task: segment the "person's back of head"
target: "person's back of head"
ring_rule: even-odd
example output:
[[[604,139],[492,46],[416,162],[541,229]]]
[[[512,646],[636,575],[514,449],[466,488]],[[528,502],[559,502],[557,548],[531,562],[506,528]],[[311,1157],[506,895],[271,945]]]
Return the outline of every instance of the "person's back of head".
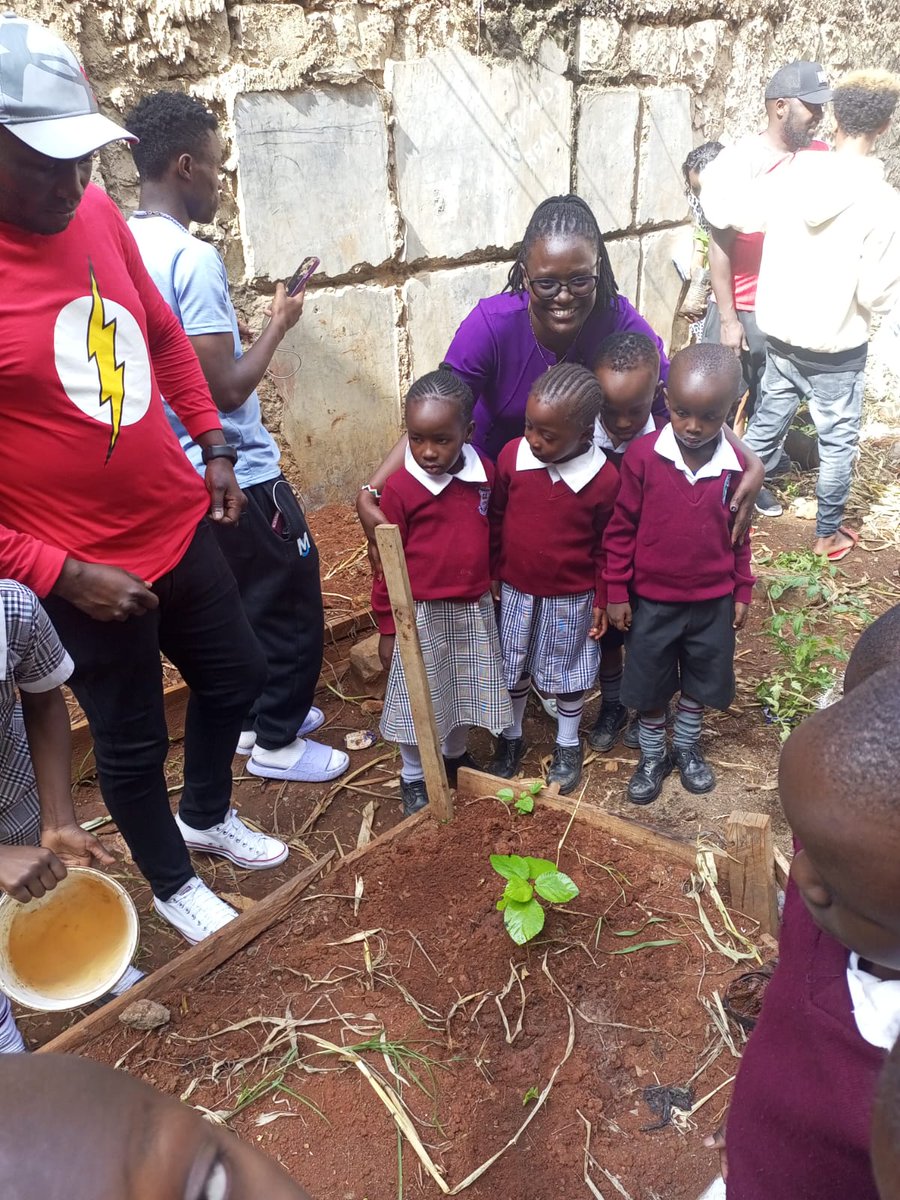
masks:
[[[900,662],[900,604],[890,609],[864,630],[852,651],[845,670],[843,690],[846,695],[872,675],[883,668]]]
[[[192,221],[207,223],[213,220],[219,204],[219,176],[222,160],[222,148],[218,133],[218,122],[214,114],[198,101],[183,93],[160,91],[143,98],[128,116],[140,141],[131,149],[141,184],[141,205],[149,210],[158,206],[168,210],[174,200],[180,212]]]
[[[900,76],[887,70],[856,70],[846,75],[835,85],[833,111],[839,132],[848,137],[866,137],[873,138],[887,129],[900,97]]]

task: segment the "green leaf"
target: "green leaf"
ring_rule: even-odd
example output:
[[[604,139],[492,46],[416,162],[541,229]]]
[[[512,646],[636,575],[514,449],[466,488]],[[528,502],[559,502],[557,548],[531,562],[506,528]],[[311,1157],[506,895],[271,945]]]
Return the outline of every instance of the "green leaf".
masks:
[[[622,955],[637,952],[646,949],[681,944],[680,939],[661,939],[634,944],[611,952],[614,955]]]
[[[527,860],[517,855],[495,855],[490,855],[490,862],[493,869],[504,878],[509,879],[516,877],[524,879],[529,879],[529,868]]]
[[[515,807],[520,814],[529,814],[533,812],[535,804],[534,797],[523,793],[515,803]]]
[[[536,879],[538,876],[547,872],[555,872],[557,869],[556,864],[548,860],[539,858],[527,857],[528,879]]]
[[[526,880],[513,875],[508,881],[504,890],[503,897],[506,901],[523,902],[529,901],[533,895],[533,889],[531,884]]]
[[[504,898],[502,898],[496,902],[496,907],[498,911],[504,911],[507,906],[507,900]]]
[[[537,1100],[539,1096],[539,1091],[537,1086],[531,1086],[525,1093],[523,1097],[523,1106],[525,1106],[531,1101]]]
[[[543,780],[535,780],[528,785],[527,790],[532,796],[537,795],[542,790],[543,784]]]
[[[649,925],[663,923],[665,918],[657,916],[651,916],[645,921],[643,925],[636,929],[619,931],[614,931],[614,936],[621,937],[630,937],[638,934]]]
[[[535,889],[542,898],[554,903],[564,903],[569,901],[579,894],[578,886],[564,873],[555,870],[550,872],[544,872],[535,878]]]
[[[512,803],[514,799],[514,791],[510,788],[502,788],[497,793],[497,798],[506,804]]]
[[[508,901],[504,916],[504,922],[509,935],[515,943],[521,945],[535,937],[543,928],[545,917],[544,910],[534,898],[526,903],[520,903],[513,901]]]

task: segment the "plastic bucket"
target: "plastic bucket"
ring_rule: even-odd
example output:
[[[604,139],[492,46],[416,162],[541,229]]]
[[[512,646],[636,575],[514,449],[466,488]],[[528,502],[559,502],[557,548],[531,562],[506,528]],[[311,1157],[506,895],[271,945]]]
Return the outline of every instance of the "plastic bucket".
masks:
[[[107,993],[122,978],[136,952],[140,931],[138,914],[128,893],[117,881],[99,871],[86,868],[69,868],[65,879],[39,899],[23,904],[4,894],[0,900],[0,990],[24,1006],[41,1011],[58,1011],[85,1006]]]

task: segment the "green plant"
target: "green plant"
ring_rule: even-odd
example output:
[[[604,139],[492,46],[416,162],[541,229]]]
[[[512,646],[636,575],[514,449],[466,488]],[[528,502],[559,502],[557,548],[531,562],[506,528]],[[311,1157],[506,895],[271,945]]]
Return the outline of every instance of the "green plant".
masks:
[[[537,1100],[539,1096],[539,1087],[532,1085],[525,1093],[523,1097],[523,1106],[527,1106],[528,1103]]]
[[[811,604],[823,604],[831,601],[836,590],[835,579],[837,568],[828,562],[827,558],[808,550],[781,552],[765,564],[766,590],[770,599],[774,602],[780,600],[786,592],[793,591],[801,592],[805,601]]]
[[[502,788],[497,792],[497,796],[505,805],[514,807],[521,814],[529,814],[533,812],[535,804],[534,797],[541,790],[543,785],[541,781],[533,781],[523,790],[519,794],[517,799],[513,788]]]
[[[757,686],[756,693],[763,705],[767,719],[778,727],[782,740],[786,739],[794,725],[816,708],[819,696],[834,685],[840,665],[847,657],[835,639],[814,633],[814,623],[803,611],[776,613],[765,628],[780,658],[780,666],[770,672]]]
[[[568,902],[579,894],[579,889],[568,875],[558,870],[553,862],[537,858],[495,854],[490,856],[491,867],[507,881],[503,894],[495,907],[504,913],[504,924],[512,940],[520,945],[532,939],[543,929],[546,913],[534,893],[549,902],[559,904]]]

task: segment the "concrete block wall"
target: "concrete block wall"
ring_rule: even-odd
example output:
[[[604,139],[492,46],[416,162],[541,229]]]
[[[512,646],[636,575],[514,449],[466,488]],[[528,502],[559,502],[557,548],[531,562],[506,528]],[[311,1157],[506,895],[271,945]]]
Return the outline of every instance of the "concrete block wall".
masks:
[[[590,202],[606,235],[619,286],[667,341],[680,282],[672,262],[689,254],[690,228],[679,166],[691,146],[723,132],[731,137],[761,127],[763,83],[779,65],[796,57],[816,58],[835,74],[852,66],[900,66],[900,22],[865,1],[823,0],[786,7],[780,0],[618,0],[613,15],[590,0],[547,4],[542,0],[288,0],[68,0],[21,0],[20,11],[56,26],[79,50],[106,109],[119,118],[142,94],[164,87],[188,90],[217,111],[229,154],[222,209],[208,236],[220,246],[243,314],[258,322],[276,280],[290,275],[304,255],[316,253],[323,262],[308,291],[306,310],[274,368],[275,386],[262,389],[268,422],[281,441],[288,470],[312,504],[348,498],[399,432],[402,395],[413,378],[438,365],[457,325],[479,298],[501,289],[530,213],[544,196],[575,189]],[[134,176],[128,152],[114,146],[101,155],[102,182],[125,208],[135,206]],[[885,140],[889,168],[900,179],[900,134]]]

